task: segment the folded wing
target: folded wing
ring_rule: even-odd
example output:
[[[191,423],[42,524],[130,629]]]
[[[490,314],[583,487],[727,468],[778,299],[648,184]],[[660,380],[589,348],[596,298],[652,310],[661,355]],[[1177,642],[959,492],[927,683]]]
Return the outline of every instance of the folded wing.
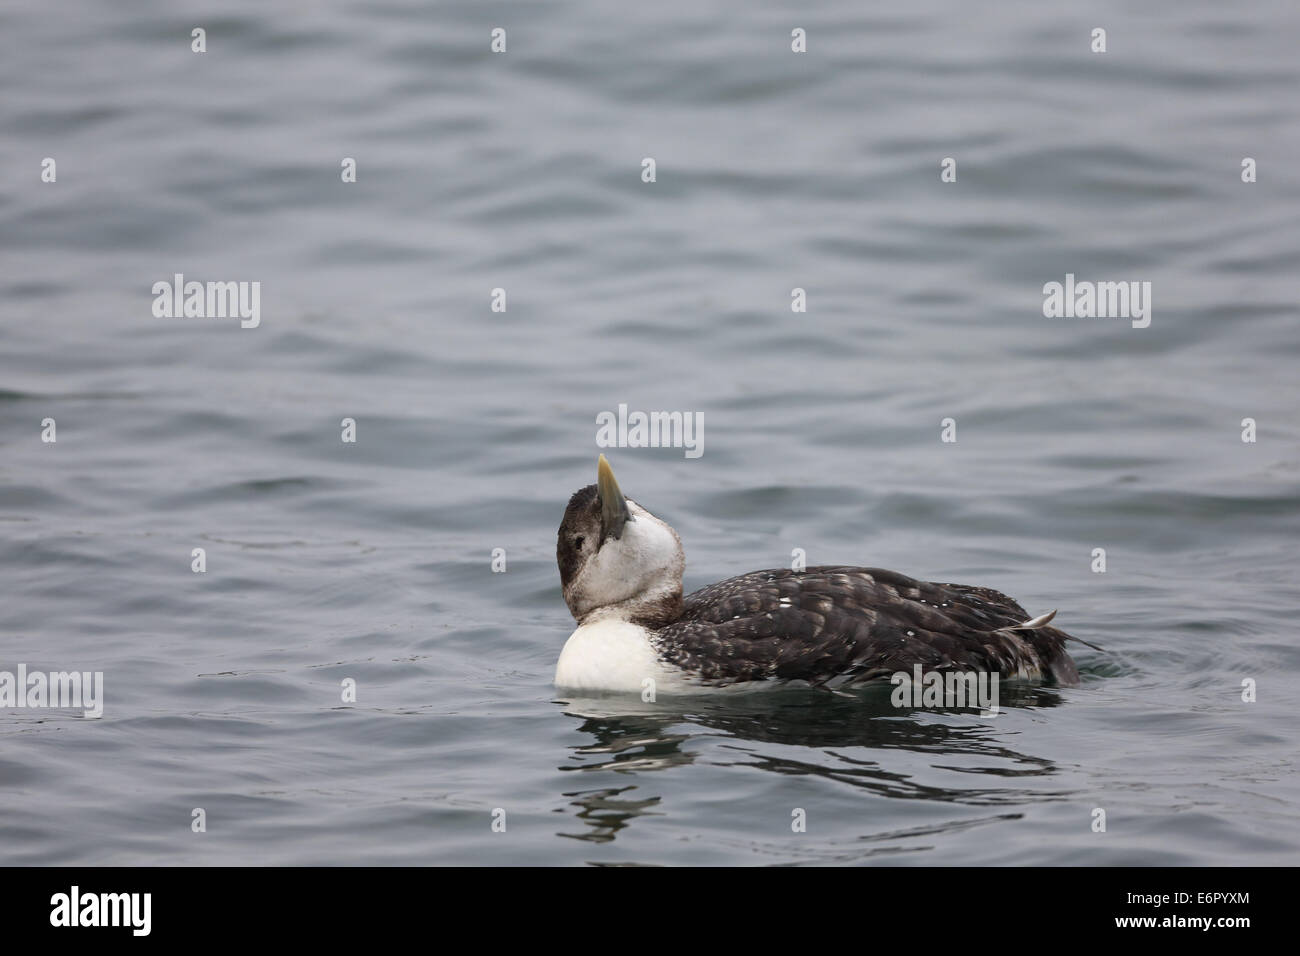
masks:
[[[1047,625],[1050,615],[1033,620],[1018,603],[993,589],[919,581],[885,569],[821,566],[799,572],[783,569],[754,572],[711,585],[685,597],[682,616],[656,633],[661,657],[707,682],[722,684],[763,680],[803,680],[815,685],[858,683],[922,665],[923,670],[990,671],[1008,678],[1048,679],[1065,685],[1078,683],[1078,672],[1064,647],[1068,635]]]

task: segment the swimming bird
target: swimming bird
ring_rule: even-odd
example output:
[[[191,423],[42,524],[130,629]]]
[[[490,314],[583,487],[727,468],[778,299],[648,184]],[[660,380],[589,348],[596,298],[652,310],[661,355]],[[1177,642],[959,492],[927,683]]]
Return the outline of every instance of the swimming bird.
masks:
[[[684,551],[675,529],[623,494],[603,453],[598,459],[597,482],[572,494],[558,532],[557,557],[564,599],[578,625],[565,644],[557,664],[554,683],[564,689],[601,692],[691,692],[800,684],[828,690],[906,672],[983,672],[1007,678],[1070,685],[1080,682],[1076,666],[1064,646],[1071,636],[1049,625],[1056,611],[1032,618],[1014,600],[990,588],[920,581],[887,569],[841,566],[762,570],[730,578],[683,596]]]

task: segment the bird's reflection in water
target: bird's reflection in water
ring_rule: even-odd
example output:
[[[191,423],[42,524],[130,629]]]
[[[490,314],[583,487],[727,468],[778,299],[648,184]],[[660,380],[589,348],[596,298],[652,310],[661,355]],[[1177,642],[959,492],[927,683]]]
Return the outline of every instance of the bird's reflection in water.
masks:
[[[1056,770],[1051,761],[1009,749],[996,726],[1000,718],[981,718],[977,708],[899,709],[890,704],[890,686],[884,683],[839,696],[804,689],[700,698],[663,698],[653,703],[618,696],[571,698],[559,701],[567,715],[581,719],[579,730],[595,739],[574,748],[571,761],[558,769],[582,772],[608,771],[635,775],[693,764],[698,755],[686,746],[690,740],[725,737],[724,749],[736,752],[735,761],[719,760],[715,750],[709,759],[714,766],[736,766],[791,775],[815,775],[886,797],[988,806],[1021,804],[1024,800],[1051,798],[1050,793],[1008,787],[1008,778],[1049,776]],[[607,843],[639,816],[665,813],[660,797],[641,793],[636,782],[624,786],[566,792],[586,830],[561,836]],[[861,749],[924,754],[933,769],[997,777],[990,785],[956,789],[925,784],[907,770],[889,769]],[[1012,684],[1000,688],[1000,708],[1055,708],[1061,701],[1055,688]],[[764,752],[766,744],[810,748],[807,757]],[[945,764],[943,757],[989,759],[976,766]]]
[[[654,813],[654,808],[660,801],[659,797],[644,799],[624,799],[619,795],[637,789],[633,784],[625,787],[564,794],[573,799],[573,805],[579,808],[575,816],[591,829],[578,834],[560,833],[560,836],[600,843],[609,842],[636,817]]]

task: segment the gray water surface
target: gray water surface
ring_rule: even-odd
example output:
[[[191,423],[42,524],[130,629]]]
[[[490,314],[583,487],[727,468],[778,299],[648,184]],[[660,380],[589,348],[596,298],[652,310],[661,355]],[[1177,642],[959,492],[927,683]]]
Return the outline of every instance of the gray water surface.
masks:
[[[0,709],[0,862],[26,864],[1097,864],[1294,864],[1300,845],[1296,752],[1299,466],[1300,16],[1292,3],[847,3],[231,3],[27,3],[0,11],[0,669],[103,671],[105,713]],[[1078,648],[1082,687],[1007,689],[1003,715],[895,709],[877,689],[847,699],[794,690],[728,700],[557,700],[550,677],[572,623],[559,593],[554,534],[569,493],[594,480],[596,415],[619,406],[702,414],[705,450],[605,448],[627,493],[677,527],[688,553],[687,587],[790,561],[863,564],[1000,589],[1106,651]],[[261,322],[153,317],[151,285],[174,276],[261,282]],[[1065,277],[1152,282],[1153,321],[1044,318],[1042,286]],[[1095,26],[1108,29],[1108,53],[1089,51]],[[808,31],[808,53],[790,52],[792,28]],[[190,52],[193,27],[207,28],[207,53]],[[940,182],[942,158],[958,160],[957,182]],[[1258,161],[1258,183],[1241,182],[1242,158]],[[488,50],[496,26],[507,28],[507,53]],[[357,183],[341,182],[342,158],[357,159]],[[807,290],[808,312],[790,311],[794,287]],[[507,312],[489,310],[492,289],[507,290]],[[957,421],[957,442],[940,442],[942,419]],[[57,182],[40,181],[43,158],[57,160]],[[1242,443],[1242,419],[1257,421],[1258,442]]]

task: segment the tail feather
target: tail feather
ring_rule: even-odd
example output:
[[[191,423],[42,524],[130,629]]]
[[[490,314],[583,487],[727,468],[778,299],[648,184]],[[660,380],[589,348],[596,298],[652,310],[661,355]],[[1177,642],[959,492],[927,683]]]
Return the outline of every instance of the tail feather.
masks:
[[[1009,626],[999,629],[1004,631],[1037,630],[1046,627],[1055,617],[1057,612],[1055,609],[1047,613],[1019,624]]]
[[[1006,632],[1012,632],[1028,630],[1041,630],[1047,627],[1057,614],[1055,609],[1047,613],[1019,624],[1005,627],[998,630]],[[1095,650],[1104,652],[1104,648],[1083,639],[1058,631],[1065,639],[1083,644]]]

